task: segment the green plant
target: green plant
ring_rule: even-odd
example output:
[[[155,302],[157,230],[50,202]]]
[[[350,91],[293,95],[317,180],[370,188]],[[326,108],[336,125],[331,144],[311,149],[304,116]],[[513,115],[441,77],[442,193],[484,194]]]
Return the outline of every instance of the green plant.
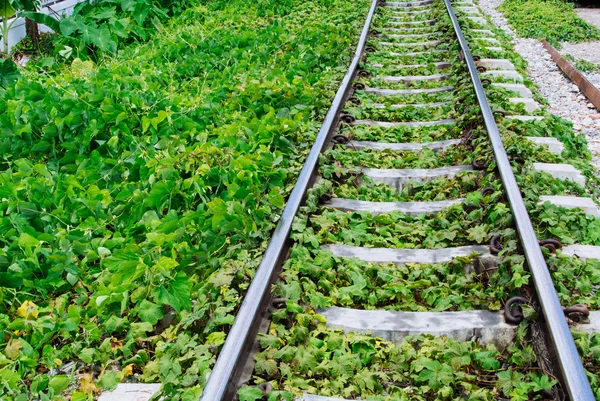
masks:
[[[568,53],[562,56],[567,60],[571,62],[579,71],[586,72],[600,72],[600,64],[596,64],[586,60],[580,59],[576,59]]]
[[[57,20],[43,13],[37,12],[39,5],[39,0],[0,0],[0,18],[3,20],[0,28],[0,33],[3,40],[3,51],[5,55],[8,55],[9,44],[8,39],[9,32],[11,28],[16,21],[20,17],[28,18],[35,21],[35,22],[44,24],[55,30],[58,30],[58,24]],[[15,17],[10,23],[8,20],[14,17]]]
[[[83,59],[90,58],[97,61],[101,53],[113,54],[120,48],[135,41],[146,41],[154,31],[163,29],[163,25],[169,18],[167,10],[162,7],[160,3],[154,0],[110,0],[101,2],[97,1],[79,3],[74,9],[72,16],[61,18],[59,31],[61,35],[55,39],[55,48],[59,55],[67,59]]]
[[[162,393],[168,400],[197,399],[201,391],[284,204],[347,65],[370,1],[339,0],[307,3],[299,0],[254,2],[221,0],[193,6],[159,31],[149,28],[146,43],[132,42],[111,58],[100,54],[101,63],[76,59],[49,74],[25,69],[22,78],[0,90],[0,195],[7,200],[0,203],[0,243],[10,251],[0,251],[0,398],[9,400],[38,397],[51,400],[93,398],[95,393],[132,379],[164,383]],[[79,375],[62,375],[49,385],[46,372],[75,361]]]
[[[558,48],[562,42],[578,43],[596,39],[600,39],[600,30],[577,16],[573,4],[565,0],[506,0],[499,7],[519,36],[538,39],[545,39]]]

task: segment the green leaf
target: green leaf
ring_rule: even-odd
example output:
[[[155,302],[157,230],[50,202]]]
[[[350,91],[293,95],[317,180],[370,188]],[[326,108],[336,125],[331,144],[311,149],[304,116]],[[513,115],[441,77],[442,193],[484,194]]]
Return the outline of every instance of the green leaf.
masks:
[[[53,377],[52,377],[49,382],[49,387],[53,389],[55,394],[57,395],[63,392],[69,385],[70,384],[70,380],[68,376],[62,375],[58,375]]]
[[[78,27],[73,18],[67,18],[62,18],[59,24],[59,31],[56,32],[59,32],[65,36],[69,36],[76,31]]]
[[[15,10],[12,5],[12,2],[9,0],[0,0],[0,17],[8,19],[14,16],[15,14]]]
[[[59,376],[55,376],[50,379],[50,383],[47,386],[54,390],[54,394],[59,394],[66,390],[69,385],[71,381],[68,376],[65,376],[61,375]]]
[[[453,379],[453,371],[451,367],[447,365],[444,365],[437,361],[430,361],[424,364],[424,369],[419,373],[418,378],[422,381],[427,381],[429,386],[434,390],[440,389],[443,385],[447,385],[451,383]]]
[[[219,346],[225,343],[226,334],[223,332],[213,332],[208,336],[206,340],[206,344],[210,345]]]
[[[499,369],[500,365],[499,361],[495,359],[496,352],[490,351],[481,351],[474,354],[475,359],[480,365],[483,369],[488,370],[495,370]]]
[[[166,304],[172,306],[178,313],[183,309],[191,309],[191,290],[192,284],[189,278],[181,271],[174,279],[169,281],[167,286],[161,285],[159,289],[158,302],[162,304]]]
[[[28,11],[22,11],[18,13],[20,17],[28,18],[38,23],[46,26],[50,28],[55,32],[60,32],[61,26],[58,20],[49,15],[40,12]]]
[[[99,30],[99,34],[94,43],[99,49],[105,52],[112,52],[116,51],[117,46],[115,41],[112,40],[111,33],[107,25],[102,25]]]
[[[504,393],[507,397],[512,390],[512,389],[516,387],[522,380],[524,376],[522,373],[515,371],[511,370],[502,371],[497,373],[498,378],[496,383],[496,387],[500,389]]]
[[[164,314],[162,307],[145,299],[138,305],[138,311],[137,313],[142,322],[147,322],[154,325],[162,318]]]
[[[116,372],[111,370],[107,370],[103,375],[98,382],[98,384],[102,389],[106,391],[110,391],[114,390],[121,381],[120,375]]]
[[[16,64],[12,60],[8,59],[3,59],[5,60],[0,60],[0,87],[6,88],[9,85],[16,81],[21,75]]]
[[[488,235],[488,226],[484,224],[482,224],[471,228],[467,230],[467,231],[469,235],[469,239],[474,241],[477,243],[482,243],[487,239]]]
[[[239,401],[255,401],[260,400],[263,396],[262,391],[258,388],[256,387],[244,386],[243,387],[239,389],[237,393],[239,398]]]

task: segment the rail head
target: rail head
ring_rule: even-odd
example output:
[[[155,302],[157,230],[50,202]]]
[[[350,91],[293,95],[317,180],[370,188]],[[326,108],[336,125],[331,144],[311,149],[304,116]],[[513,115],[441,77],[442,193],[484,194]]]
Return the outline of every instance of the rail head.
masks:
[[[553,347],[556,353],[558,366],[563,376],[563,384],[567,393],[572,401],[594,401],[595,399],[565,318],[547,266],[522,197],[501,139],[500,134],[482,84],[470,50],[449,0],[444,0],[450,18],[461,48],[464,54],[467,66],[482,112],[484,121],[494,153],[499,171],[515,221],[516,226],[539,300],[540,306],[546,321]]]
[[[250,285],[233,324],[201,396],[201,401],[225,401],[233,398],[235,391],[234,375],[239,368],[238,364],[244,359],[243,353],[246,352],[249,342],[253,342],[260,317],[261,308],[270,295],[269,292],[274,273],[283,258],[293,221],[304,200],[305,195],[317,170],[319,156],[325,147],[342,108],[364,51],[370,28],[379,0],[372,0],[370,8],[355,52],[349,67],[326,115],[323,123],[280,218],[262,260]]]

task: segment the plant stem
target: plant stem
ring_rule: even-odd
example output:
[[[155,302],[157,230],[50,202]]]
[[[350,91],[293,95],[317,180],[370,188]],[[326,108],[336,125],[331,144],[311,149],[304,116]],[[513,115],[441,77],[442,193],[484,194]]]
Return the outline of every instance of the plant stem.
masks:
[[[2,21],[2,29],[3,47],[3,51],[6,57],[8,57],[8,38],[9,30],[8,25],[7,18],[3,18]]]

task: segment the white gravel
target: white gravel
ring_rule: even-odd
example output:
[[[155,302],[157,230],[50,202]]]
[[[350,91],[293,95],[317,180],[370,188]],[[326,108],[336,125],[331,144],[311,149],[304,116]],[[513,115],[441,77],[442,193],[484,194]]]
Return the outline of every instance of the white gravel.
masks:
[[[513,37],[514,48],[528,63],[528,76],[538,87],[539,93],[548,100],[549,104],[546,108],[551,113],[572,121],[576,132],[581,132],[585,134],[588,142],[588,146],[593,156],[592,164],[600,171],[600,113],[585,97],[573,83],[563,74],[552,60],[549,54],[538,40],[532,39],[517,38],[504,16],[496,9],[504,0],[479,0],[479,5],[484,13],[490,16],[495,24]],[[592,77],[596,84],[600,83],[600,76]]]

